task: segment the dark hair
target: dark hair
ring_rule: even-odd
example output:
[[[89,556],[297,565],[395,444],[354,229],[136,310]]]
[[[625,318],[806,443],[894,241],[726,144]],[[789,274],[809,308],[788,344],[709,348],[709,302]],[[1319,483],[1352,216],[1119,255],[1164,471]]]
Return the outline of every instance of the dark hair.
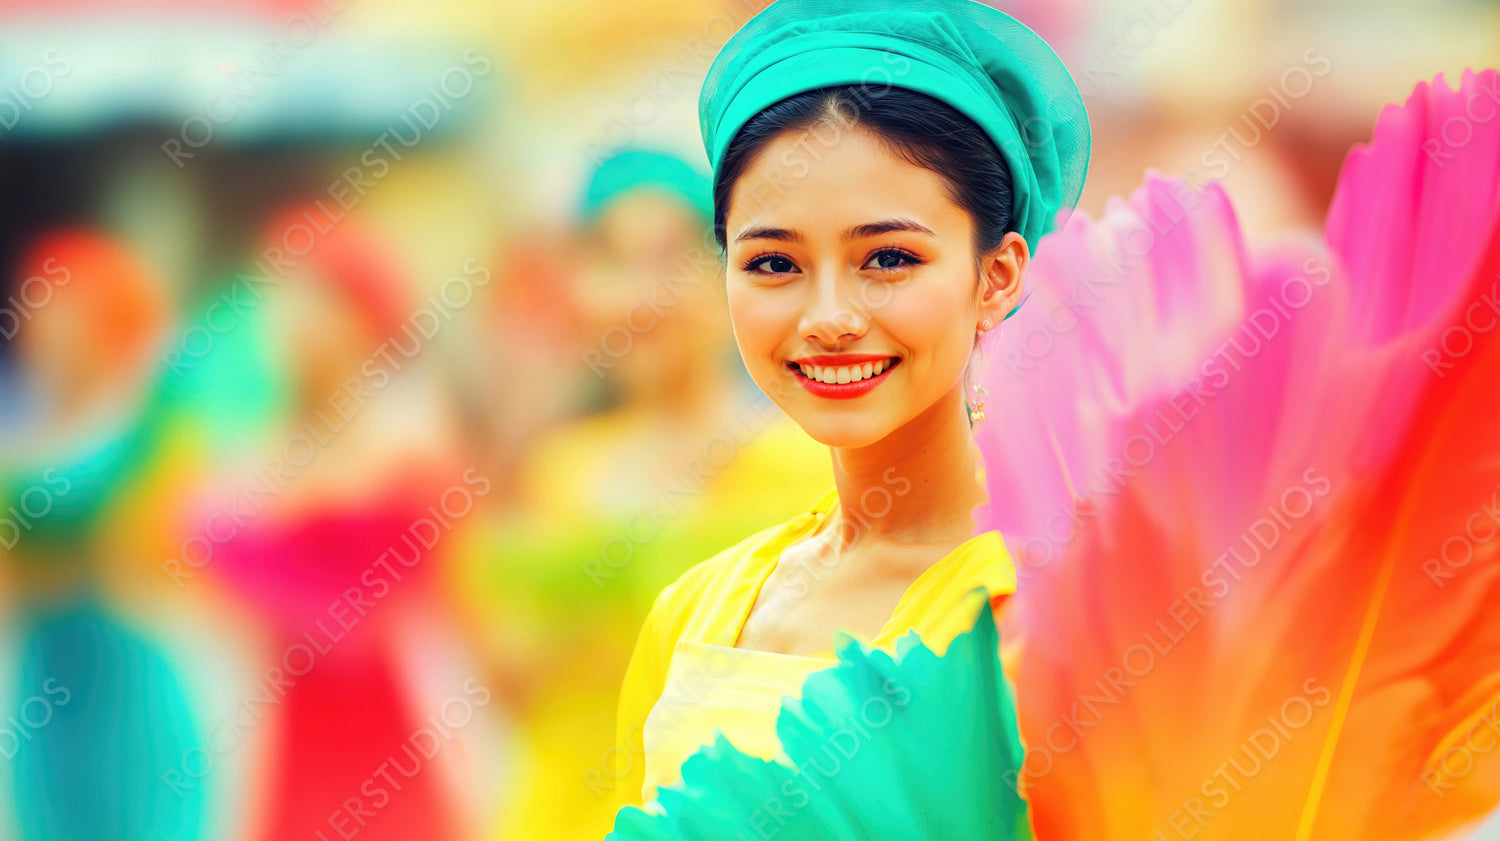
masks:
[[[1013,227],[1013,192],[1010,168],[989,136],[964,114],[935,98],[903,88],[869,85],[842,85],[811,90],[780,101],[757,114],[741,128],[727,148],[717,171],[714,186],[714,234],[721,251],[727,248],[726,215],[736,182],[772,139],[788,131],[808,131],[825,124],[843,127],[858,125],[881,139],[895,156],[936,173],[945,180],[951,200],[968,212],[974,224],[976,255],[996,247]]]

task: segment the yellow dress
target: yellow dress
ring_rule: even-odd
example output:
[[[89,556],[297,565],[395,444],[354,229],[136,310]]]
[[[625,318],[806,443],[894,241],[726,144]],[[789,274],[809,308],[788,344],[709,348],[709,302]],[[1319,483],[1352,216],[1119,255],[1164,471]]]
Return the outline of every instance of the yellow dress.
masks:
[[[764,399],[738,406],[731,421],[711,428],[736,448],[730,459],[722,441],[696,446],[697,460],[662,478],[637,460],[649,447],[631,446],[663,427],[660,419],[643,412],[617,411],[573,421],[534,444],[522,469],[522,504],[464,535],[447,570],[451,596],[495,665],[493,681],[518,688],[506,697],[522,738],[514,745],[514,780],[505,786],[490,839],[603,838],[612,825],[618,796],[610,776],[619,690],[642,621],[659,592],[692,566],[751,533],[804,511],[833,480],[830,453]],[[606,544],[615,563],[601,562]]]
[[[606,769],[614,779],[618,806],[650,804],[658,787],[678,782],[681,763],[721,731],[740,751],[765,759],[781,758],[774,724],[784,695],[799,696],[806,676],[837,661],[831,650],[811,658],[734,648],[736,641],[762,587],[784,548],[814,531],[838,506],[837,490],[831,490],[808,511],[750,537],[688,570],[656,598],[639,637],[620,694],[615,746]],[[886,624],[868,645],[889,649],[909,631],[916,631],[927,645],[941,653],[973,615],[962,608],[964,594],[982,585],[994,596],[1015,591],[1015,571],[998,530],[974,536],[924,571],[902,596]]]

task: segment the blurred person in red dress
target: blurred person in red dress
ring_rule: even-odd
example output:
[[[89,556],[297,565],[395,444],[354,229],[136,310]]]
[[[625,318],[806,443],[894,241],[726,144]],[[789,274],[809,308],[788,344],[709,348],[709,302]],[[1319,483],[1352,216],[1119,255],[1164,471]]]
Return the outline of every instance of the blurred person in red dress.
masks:
[[[202,494],[197,515],[204,567],[233,591],[265,628],[263,664],[242,707],[267,744],[261,804],[248,810],[264,822],[251,835],[266,838],[462,838],[477,833],[475,791],[491,792],[471,744],[486,743],[485,756],[499,739],[491,691],[438,606],[431,587],[435,571],[492,487],[489,477],[461,460],[452,408],[422,356],[452,313],[439,293],[419,297],[399,268],[399,258],[351,220],[320,235],[283,280],[266,291],[271,325],[266,363],[289,366],[290,399],[285,418],[255,459]],[[318,213],[298,206],[273,220],[268,242],[292,250]],[[488,282],[487,270],[471,263],[444,288]]]

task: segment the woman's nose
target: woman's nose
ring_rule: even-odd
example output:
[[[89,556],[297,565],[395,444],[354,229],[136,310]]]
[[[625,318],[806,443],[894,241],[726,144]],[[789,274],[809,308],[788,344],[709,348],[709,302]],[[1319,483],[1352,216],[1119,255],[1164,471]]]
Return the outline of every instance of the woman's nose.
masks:
[[[854,286],[841,271],[831,270],[818,270],[809,286],[808,297],[799,327],[803,337],[829,347],[836,347],[847,337],[856,339],[868,330],[868,314],[860,303]]]

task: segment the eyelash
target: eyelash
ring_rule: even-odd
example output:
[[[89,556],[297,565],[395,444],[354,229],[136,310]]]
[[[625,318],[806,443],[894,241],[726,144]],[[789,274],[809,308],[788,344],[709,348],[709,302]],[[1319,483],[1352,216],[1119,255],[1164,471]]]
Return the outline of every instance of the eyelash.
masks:
[[[874,258],[886,254],[894,254],[905,260],[905,264],[891,268],[883,268],[877,267],[874,271],[895,272],[904,270],[920,265],[924,262],[918,256],[903,248],[889,246],[878,249],[870,254],[864,264],[870,263]]]
[[[752,272],[759,271],[759,265],[773,258],[779,258],[784,259],[795,264],[790,258],[785,255],[778,252],[763,252],[751,258],[741,265],[741,270],[747,272]],[[768,274],[775,274],[770,272],[764,272]]]
[[[887,254],[893,254],[902,258],[906,264],[890,268],[876,267],[873,271],[894,272],[920,265],[924,262],[918,256],[903,248],[889,246],[880,248],[870,253],[862,265],[867,265],[876,257]],[[796,264],[790,258],[778,252],[763,252],[752,257],[741,265],[741,270],[747,272],[759,271],[759,266],[773,258],[780,258]],[[769,274],[776,274],[771,272],[765,272]]]

